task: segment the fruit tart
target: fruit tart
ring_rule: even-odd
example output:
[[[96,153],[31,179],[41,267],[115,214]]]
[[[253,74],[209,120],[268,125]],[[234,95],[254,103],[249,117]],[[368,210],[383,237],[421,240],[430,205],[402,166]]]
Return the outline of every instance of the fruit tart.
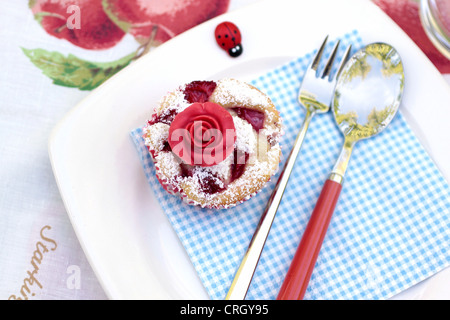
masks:
[[[165,190],[171,194],[181,197],[186,203],[207,208],[225,209],[234,206],[247,200],[260,191],[277,171],[281,156],[280,138],[282,133],[280,114],[268,96],[253,86],[239,80],[227,78],[216,81],[195,81],[181,86],[163,97],[156,107],[153,114],[143,129],[143,138],[155,164],[156,176]]]

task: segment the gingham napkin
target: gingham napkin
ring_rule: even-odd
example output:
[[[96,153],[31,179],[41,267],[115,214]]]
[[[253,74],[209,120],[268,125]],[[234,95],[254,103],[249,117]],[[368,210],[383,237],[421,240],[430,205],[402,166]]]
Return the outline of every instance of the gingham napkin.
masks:
[[[352,156],[342,192],[304,299],[387,299],[450,265],[450,188],[407,124],[400,112],[388,128],[378,136],[358,143]],[[155,177],[154,167],[141,136],[141,128],[131,132],[150,184],[185,248],[207,291],[212,299],[224,299],[237,269],[246,250],[278,176],[258,195],[232,209],[216,211],[189,206],[164,191]],[[343,138],[330,113],[317,116],[313,119],[271,230],[246,299],[275,299],[322,187],[336,160],[343,142]],[[285,134],[282,141],[284,159],[288,155],[304,117],[304,110],[297,104],[297,94],[303,74],[314,54],[310,53],[269,72],[254,80],[252,84],[268,94],[280,111],[285,124]],[[342,37],[341,55],[347,44],[352,43],[355,49],[364,45],[355,30]],[[329,42],[327,50],[334,44]]]

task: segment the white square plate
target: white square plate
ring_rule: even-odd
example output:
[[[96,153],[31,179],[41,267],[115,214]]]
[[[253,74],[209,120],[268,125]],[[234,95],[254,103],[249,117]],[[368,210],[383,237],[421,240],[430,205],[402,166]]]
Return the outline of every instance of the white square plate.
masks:
[[[189,259],[147,182],[134,146],[130,138],[130,131],[145,123],[157,101],[169,91],[184,83],[194,80],[234,77],[247,81],[289,60],[315,50],[328,33],[332,39],[356,29],[365,43],[383,41],[392,44],[399,52],[405,65],[406,83],[402,111],[409,123],[448,181],[450,181],[450,150],[448,146],[450,110],[450,90],[444,79],[420,50],[382,11],[368,0],[318,0],[312,1],[290,0],[267,0],[213,19],[181,35],[159,47],[126,68],[93,92],[70,112],[55,128],[49,143],[49,152],[55,176],[69,216],[83,248],[107,295],[113,299],[208,299],[207,295]],[[216,24],[227,20],[238,24],[243,36],[244,54],[236,59],[231,58],[216,45],[213,34]],[[442,289],[441,283],[449,283],[450,273],[446,270],[403,293],[398,298],[450,298],[449,289]]]

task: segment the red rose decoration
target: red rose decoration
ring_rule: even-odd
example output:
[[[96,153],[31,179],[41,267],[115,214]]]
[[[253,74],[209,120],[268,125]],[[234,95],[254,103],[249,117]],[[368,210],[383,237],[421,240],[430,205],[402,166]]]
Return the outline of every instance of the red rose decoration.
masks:
[[[186,164],[193,165],[199,165],[204,167],[216,165],[224,160],[233,152],[236,139],[236,134],[233,119],[230,113],[220,105],[210,102],[205,103],[194,103],[175,117],[169,129],[169,144],[173,152],[183,160]]]

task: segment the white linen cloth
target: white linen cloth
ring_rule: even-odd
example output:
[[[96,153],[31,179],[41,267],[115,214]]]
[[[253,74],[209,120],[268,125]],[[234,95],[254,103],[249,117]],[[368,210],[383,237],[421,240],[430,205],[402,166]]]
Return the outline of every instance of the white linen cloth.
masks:
[[[72,54],[82,59],[98,62],[115,61],[135,51],[140,46],[131,35],[127,35],[113,48],[101,51],[84,50],[64,40],[58,39],[48,34],[36,21],[28,5],[28,1],[14,1],[0,0],[0,106],[0,299],[46,299],[108,299],[103,290],[86,258],[73,229],[60,196],[50,164],[47,145],[52,130],[68,111],[90,92],[56,85],[37,68],[23,52],[21,48],[30,49],[41,48],[48,51],[56,51],[65,55]],[[229,7],[230,11],[259,0],[232,0]]]

